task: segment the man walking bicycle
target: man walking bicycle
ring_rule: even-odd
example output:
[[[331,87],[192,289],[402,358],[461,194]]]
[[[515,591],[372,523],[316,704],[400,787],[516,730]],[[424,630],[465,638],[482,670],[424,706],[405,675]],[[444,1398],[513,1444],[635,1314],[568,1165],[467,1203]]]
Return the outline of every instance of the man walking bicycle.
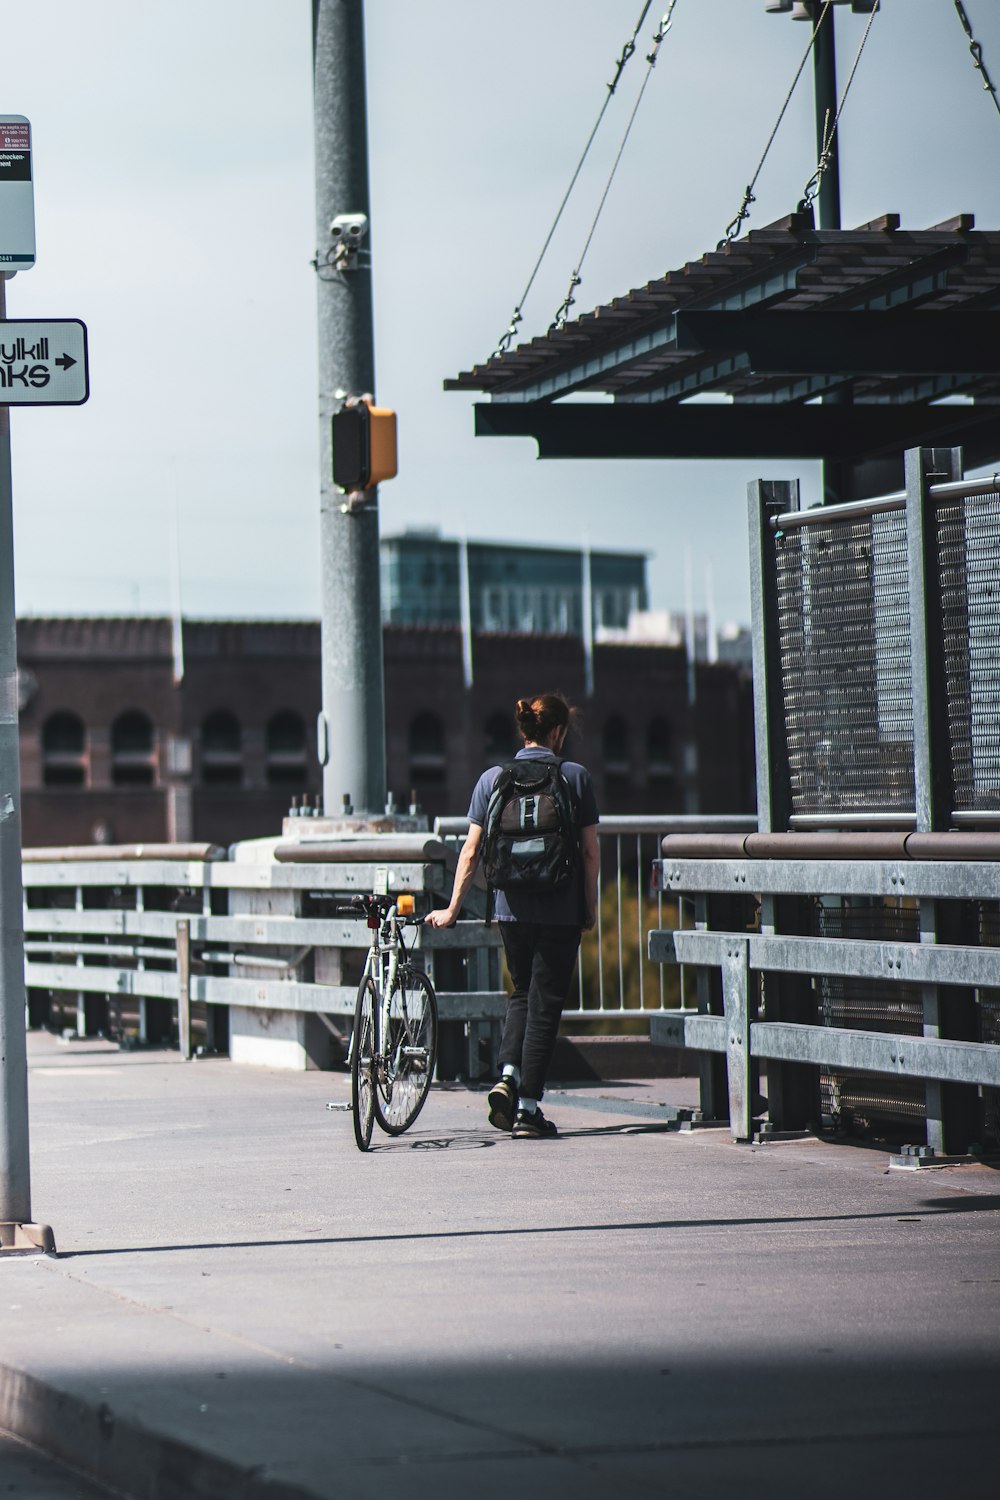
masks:
[[[469,812],[470,828],[457,865],[449,906],[429,914],[426,922],[439,928],[453,925],[481,861],[485,869],[491,912],[498,922],[513,990],[508,1002],[499,1057],[501,1076],[488,1094],[490,1124],[524,1139],[556,1136],[556,1126],[542,1114],[540,1103],[577,961],[582,931],[596,925],[599,863],[597,802],[589,773],[581,764],[559,759],[573,717],[569,704],[560,694],[544,694],[517,702],[516,719],[524,743],[513,762],[487,770],[474,787]]]

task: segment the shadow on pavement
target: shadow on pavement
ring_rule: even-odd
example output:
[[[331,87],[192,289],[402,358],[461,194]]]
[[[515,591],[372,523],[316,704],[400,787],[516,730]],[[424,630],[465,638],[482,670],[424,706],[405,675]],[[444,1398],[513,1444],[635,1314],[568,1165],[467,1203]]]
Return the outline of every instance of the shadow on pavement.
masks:
[[[563,1500],[606,1500],[610,1486],[637,1495],[806,1496],[816,1500],[906,1495],[908,1500],[978,1492],[1000,1456],[993,1401],[1000,1365],[996,1356],[884,1353],[852,1348],[850,1335],[835,1350],[822,1340],[793,1351],[760,1353],[721,1340],[694,1354],[689,1343],[673,1347],[668,1333],[658,1347],[638,1355],[604,1355],[581,1342],[578,1358],[519,1358],[516,1351],[453,1358],[402,1351],[397,1359],[339,1346],[319,1365],[280,1369],[239,1355],[209,1367],[103,1369],[98,1357],[92,1371],[102,1399],[68,1395],[51,1439],[65,1461],[80,1462],[99,1480],[163,1500],[208,1500],[208,1496],[384,1499],[388,1487],[416,1500],[506,1500],[513,1490]],[[66,1372],[63,1385],[80,1390],[79,1372]]]
[[[334,1236],[201,1242],[77,1250],[58,1254],[59,1261],[105,1256],[276,1247],[300,1245],[341,1245],[563,1235],[742,1228],[867,1222],[872,1221],[918,1222],[918,1216],[893,1210],[884,1212],[757,1217],[731,1217],[600,1222],[522,1227],[510,1226]],[[1000,1195],[961,1194],[954,1197],[924,1200],[920,1207],[926,1217],[975,1213],[1000,1213]]]

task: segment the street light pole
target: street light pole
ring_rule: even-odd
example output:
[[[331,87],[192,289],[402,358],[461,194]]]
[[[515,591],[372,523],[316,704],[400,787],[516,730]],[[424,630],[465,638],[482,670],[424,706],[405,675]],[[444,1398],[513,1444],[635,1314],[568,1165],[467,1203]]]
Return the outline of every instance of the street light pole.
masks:
[[[835,7],[846,0],[783,0],[765,0],[765,10],[771,13],[791,15],[792,19],[806,23],[816,31],[813,47],[814,98],[815,110],[817,163],[823,160],[828,128],[832,128],[838,108],[835,43]],[[818,227],[822,229],[839,229],[841,225],[838,142],[832,141],[827,167],[820,178],[818,197]],[[852,10],[861,11],[877,8],[879,0],[851,0]]]
[[[21,836],[16,631],[14,588],[12,498],[9,406],[0,405],[0,1253],[55,1248],[50,1228],[31,1224],[31,1209],[25,1011],[23,906],[21,870]],[[5,280],[0,273],[0,329],[6,317]]]
[[[0,406],[0,1059],[0,1223],[30,1220],[30,1177],[29,1170],[21,856],[16,631],[14,600],[12,497],[9,406]],[[0,321],[6,318],[4,278],[0,275]]]
[[[813,50],[817,156],[817,162],[822,159],[827,131],[833,127],[838,105],[836,70],[835,26],[835,6],[830,6],[818,29]],[[828,168],[821,177],[818,196],[818,228],[823,229],[841,229],[839,162],[839,141],[835,138],[830,148]],[[814,15],[819,11],[814,0],[813,7]]]
[[[364,252],[339,260],[332,255],[331,222],[339,215],[369,215],[363,0],[313,0],[314,99],[319,359],[322,706],[319,737],[323,777],[324,814],[336,817],[350,801],[357,813],[382,814],[386,798],[384,704],[377,492],[368,492],[365,504],[350,509],[332,479],[331,418],[346,397],[374,395],[374,352],[369,234]]]

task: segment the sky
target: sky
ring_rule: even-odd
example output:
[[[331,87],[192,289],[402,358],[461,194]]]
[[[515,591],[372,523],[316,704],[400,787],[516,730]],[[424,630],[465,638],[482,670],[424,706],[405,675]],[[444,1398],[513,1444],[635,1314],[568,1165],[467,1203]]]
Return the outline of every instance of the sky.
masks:
[[[0,40],[0,114],[27,114],[33,125],[37,266],[6,283],[9,318],[81,318],[89,328],[91,399],[83,406],[12,411],[16,592],[20,614],[163,612],[172,605],[176,541],[185,614],[285,617],[318,615],[318,487],[310,0],[35,0],[5,9]],[[366,0],[366,24],[377,398],[398,411],[400,476],[380,488],[382,532],[437,526],[446,535],[649,549],[652,606],[682,608],[687,555],[699,609],[710,596],[719,621],[749,619],[745,494],[749,478],[802,478],[806,504],[819,497],[818,467],[710,461],[538,461],[531,440],[473,439],[472,395],[442,391],[442,380],[487,358],[510,319],[600,107],[617,58],[643,6],[632,0]],[[576,309],[585,311],[712,249],[736,211],[808,41],[808,28],[751,0],[680,0],[586,261]],[[979,228],[1000,228],[1000,120],[975,73],[952,0],[882,0],[841,122],[842,217],[846,227],[894,211],[913,229],[973,211]],[[565,293],[644,72],[641,50],[629,65],[525,308],[524,337],[543,332]],[[793,209],[816,164],[810,77],[807,69],[762,174],[750,227],[761,227]],[[964,0],[994,77],[1000,82],[1000,7],[995,0]],[[867,20],[836,6],[840,84],[845,82]],[[665,0],[656,0],[643,31],[651,33]]]

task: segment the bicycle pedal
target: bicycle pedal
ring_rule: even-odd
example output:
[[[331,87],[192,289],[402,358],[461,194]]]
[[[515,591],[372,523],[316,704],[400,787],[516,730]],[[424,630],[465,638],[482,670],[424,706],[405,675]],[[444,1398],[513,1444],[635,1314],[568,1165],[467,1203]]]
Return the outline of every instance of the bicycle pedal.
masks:
[[[350,1102],[345,1103],[335,1102],[328,1102],[326,1106],[327,1110],[338,1112],[350,1112],[352,1107]]]

